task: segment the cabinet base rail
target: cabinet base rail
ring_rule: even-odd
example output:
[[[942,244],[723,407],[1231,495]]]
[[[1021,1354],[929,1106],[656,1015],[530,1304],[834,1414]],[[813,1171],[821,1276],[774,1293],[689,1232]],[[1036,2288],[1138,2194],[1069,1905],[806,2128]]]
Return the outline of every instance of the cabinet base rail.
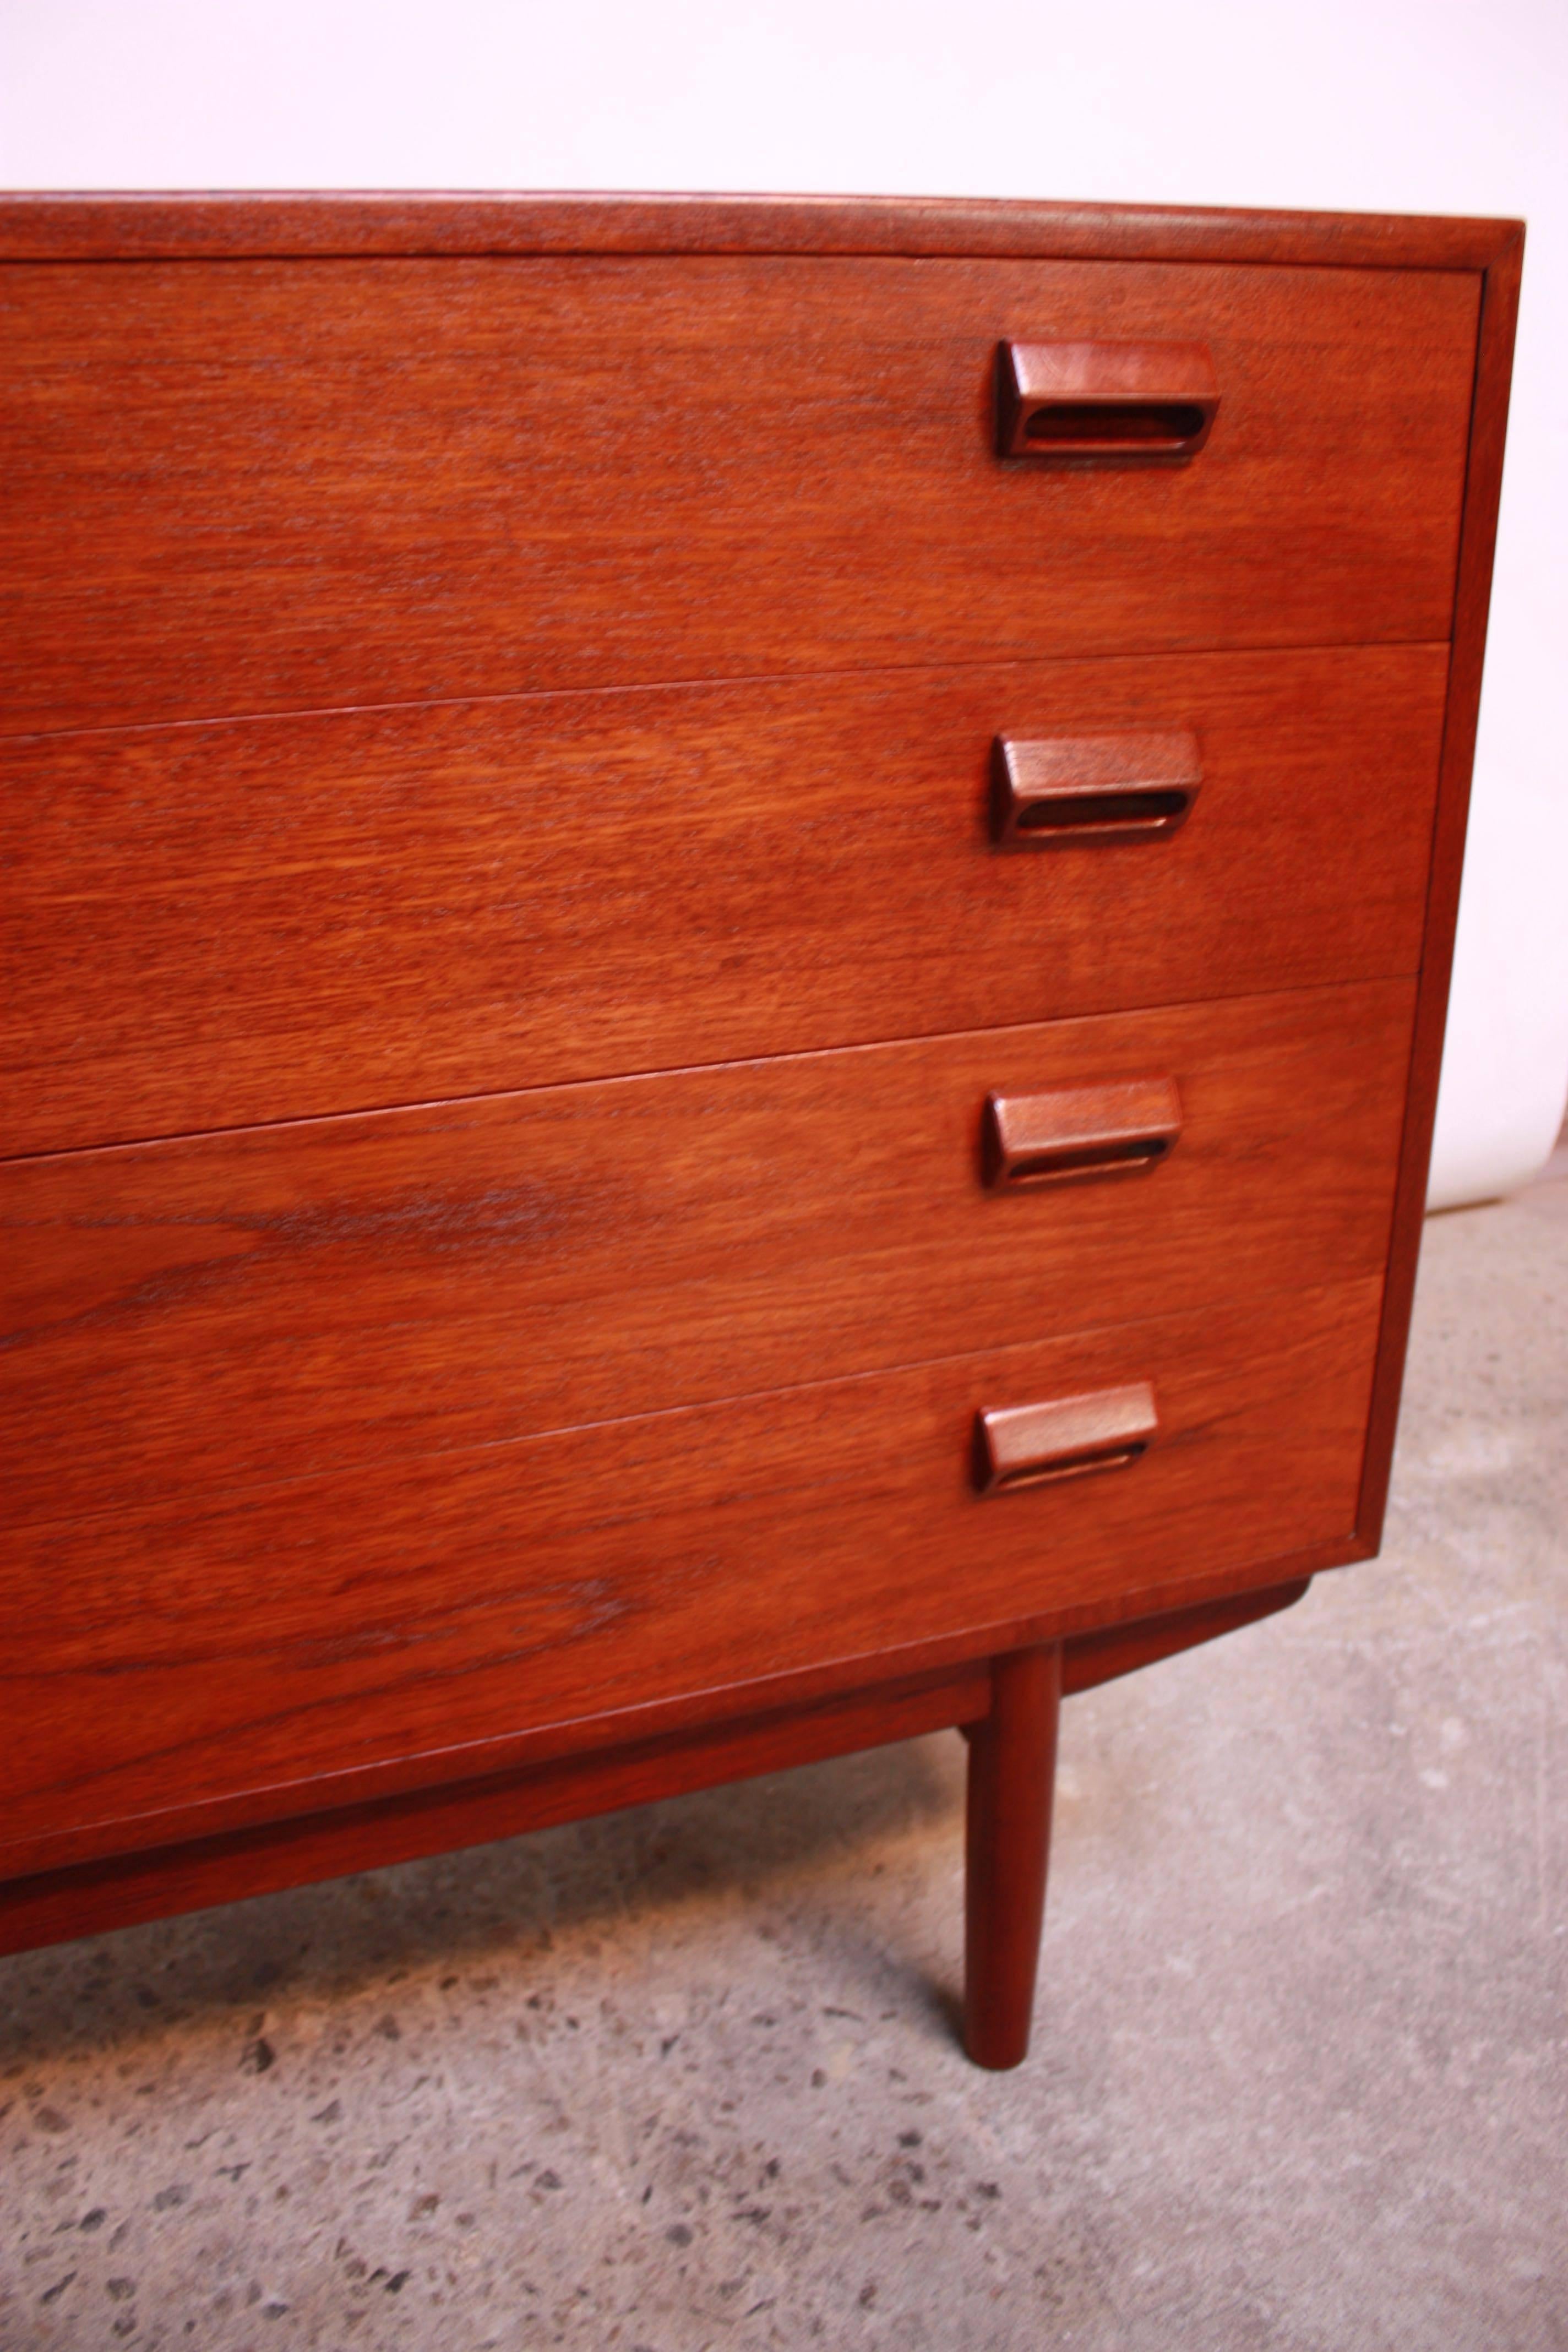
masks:
[[[1027,2052],[1044,1909],[1059,1699],[1255,1621],[1300,1599],[1310,1578],[1237,1597],[887,1684],[830,1700],[526,1769],[46,1872],[0,1884],[0,1953],[15,1952],[448,1851],[956,1727],[968,1738],[964,2043],[974,2063],[996,2070],[1016,2065]]]

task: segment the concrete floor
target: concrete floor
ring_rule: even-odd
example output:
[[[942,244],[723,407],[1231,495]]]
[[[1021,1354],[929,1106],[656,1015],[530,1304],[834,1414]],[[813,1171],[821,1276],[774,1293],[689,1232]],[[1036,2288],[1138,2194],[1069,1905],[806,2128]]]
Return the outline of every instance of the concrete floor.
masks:
[[[1296,1612],[1068,1706],[1036,2056],[1014,2076],[983,2076],[956,2053],[947,2017],[959,1968],[961,1749],[955,1735],[411,1867],[0,1963],[0,2345],[463,2352],[552,2345],[649,2352],[823,2345],[962,2352],[1521,2352],[1568,2346],[1568,1177],[1510,1202],[1429,1223],[1388,1539],[1383,1562],[1321,1580]]]

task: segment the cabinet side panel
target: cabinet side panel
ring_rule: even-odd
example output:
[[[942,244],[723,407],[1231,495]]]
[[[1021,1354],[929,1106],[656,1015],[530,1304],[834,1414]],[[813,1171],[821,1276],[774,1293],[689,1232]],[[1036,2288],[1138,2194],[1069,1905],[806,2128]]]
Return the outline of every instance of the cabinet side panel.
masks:
[[[1456,597],[1456,620],[1408,1097],[1358,1529],[1363,1540],[1376,1549],[1385,1510],[1420,1244],[1447,1006],[1487,631],[1523,246],[1523,229],[1484,276]]]

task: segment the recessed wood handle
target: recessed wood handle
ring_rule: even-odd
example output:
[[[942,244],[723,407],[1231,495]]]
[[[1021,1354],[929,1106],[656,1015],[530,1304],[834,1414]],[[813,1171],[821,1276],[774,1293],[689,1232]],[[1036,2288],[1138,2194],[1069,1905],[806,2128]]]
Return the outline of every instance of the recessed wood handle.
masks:
[[[1009,342],[1000,345],[997,366],[999,455],[1063,465],[1184,465],[1204,448],[1219,406],[1219,393],[1208,348],[1201,343]]]
[[[1048,847],[1161,838],[1174,833],[1188,818],[1203,779],[1196,738],[1187,731],[1051,738],[997,737],[993,749],[992,831],[994,841],[1009,847]]]
[[[1124,1387],[1027,1405],[981,1411],[975,1423],[975,1479],[983,1495],[993,1495],[1129,1465],[1145,1453],[1159,1431],[1153,1389],[1145,1381]]]
[[[1181,1103],[1173,1080],[1160,1078],[1076,1088],[1057,1088],[1028,1095],[990,1094],[984,1111],[983,1145],[985,1181],[994,1189],[1027,1188],[1048,1182],[1144,1171],[1158,1165],[1173,1148],[1181,1130]]]

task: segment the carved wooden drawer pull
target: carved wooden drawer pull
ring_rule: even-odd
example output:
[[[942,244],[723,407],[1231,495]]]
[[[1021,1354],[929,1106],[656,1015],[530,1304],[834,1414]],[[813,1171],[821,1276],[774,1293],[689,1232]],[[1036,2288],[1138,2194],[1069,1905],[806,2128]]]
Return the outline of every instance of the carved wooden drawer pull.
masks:
[[[1027,1405],[981,1411],[975,1425],[975,1476],[982,1494],[993,1495],[1129,1465],[1145,1453],[1158,1433],[1158,1419],[1152,1388],[1145,1381],[1124,1387]]]
[[[1196,737],[1186,731],[1047,738],[997,737],[993,749],[992,834],[1005,847],[1050,847],[1167,837],[1186,822],[1203,779]]]
[[[1181,1130],[1181,1100],[1173,1079],[1159,1078],[1078,1088],[1057,1088],[1028,1095],[990,1094],[984,1113],[983,1143],[985,1181],[994,1189],[1024,1188],[1072,1179],[1144,1171],[1157,1165],[1173,1148]]]
[[[1219,394],[1208,348],[1202,343],[1048,342],[1005,341],[998,352],[998,453],[1058,464],[1174,465],[1187,462],[1204,447],[1219,406]]]

